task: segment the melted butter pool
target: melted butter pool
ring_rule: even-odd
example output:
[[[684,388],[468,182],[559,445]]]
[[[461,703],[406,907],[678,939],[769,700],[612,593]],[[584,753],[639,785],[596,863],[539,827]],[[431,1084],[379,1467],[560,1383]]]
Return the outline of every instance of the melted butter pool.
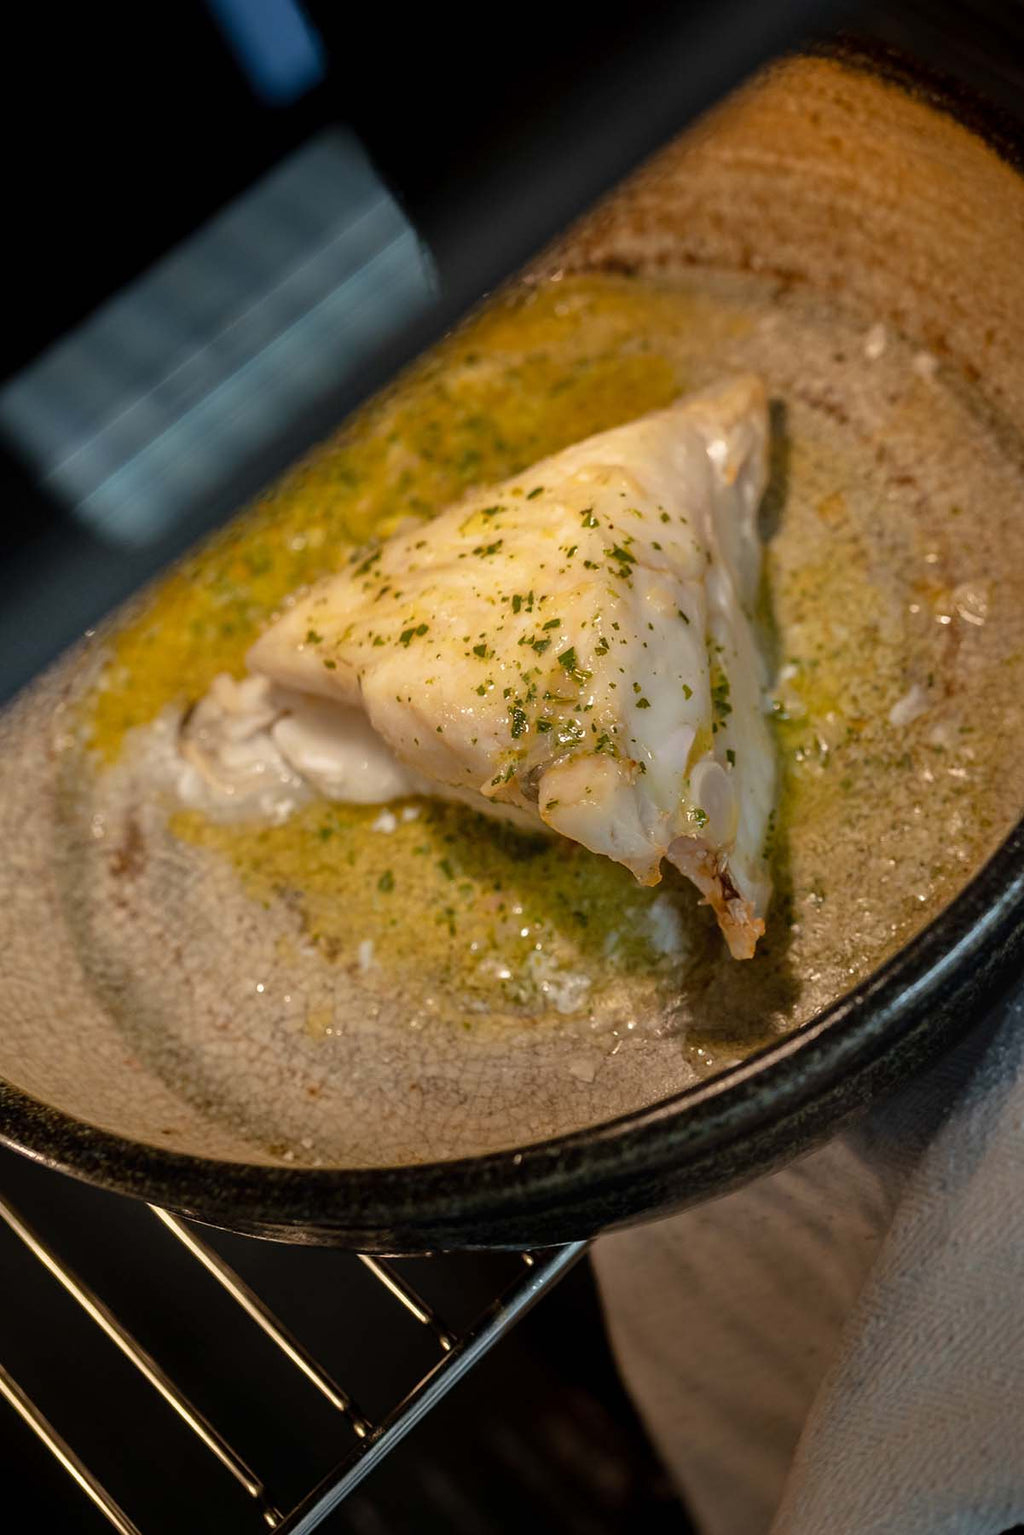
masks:
[[[468,488],[518,472],[540,457],[731,373],[752,368],[765,376],[776,404],[773,479],[764,510],[767,563],[763,621],[776,672],[774,706],[783,785],[772,844],[777,888],[766,937],[750,965],[731,961],[710,920],[681,881],[644,891],[620,868],[577,847],[516,835],[460,809],[419,801],[381,811],[313,803],[282,826],[213,825],[195,813],[166,812],[182,858],[228,865],[280,944],[289,935],[324,972],[341,968],[365,996],[386,999],[414,1023],[429,1017],[473,1029],[582,1016],[619,1042],[619,1021],[677,1034],[694,1070],[708,1070],[808,1016],[874,967],[947,902],[1017,817],[1023,800],[1024,510],[1014,454],[970,398],[893,337],[870,360],[864,345],[872,315],[841,322],[812,296],[776,291],[760,279],[694,272],[676,283],[590,275],[517,291],[499,299],[150,593],[111,639],[105,671],[86,708],[86,744],[113,802],[145,791],[130,765],[139,727],[199,696],[219,670],[241,671],[245,651],[286,593],[343,564],[352,545],[435,513]]]

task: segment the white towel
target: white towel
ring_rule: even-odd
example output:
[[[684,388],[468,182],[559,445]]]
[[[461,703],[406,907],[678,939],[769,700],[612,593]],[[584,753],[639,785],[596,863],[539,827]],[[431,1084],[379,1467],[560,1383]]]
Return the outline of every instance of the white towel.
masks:
[[[999,1535],[1024,1518],[1024,1004],[1008,1003],[950,1056],[819,1151],[729,1196],[662,1222],[605,1237],[593,1251],[619,1369],[704,1535]]]

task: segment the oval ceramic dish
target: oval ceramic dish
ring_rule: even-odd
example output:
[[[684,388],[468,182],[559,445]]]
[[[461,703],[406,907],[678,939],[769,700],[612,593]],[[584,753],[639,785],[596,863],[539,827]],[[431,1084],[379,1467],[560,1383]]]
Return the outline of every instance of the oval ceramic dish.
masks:
[[[311,1042],[217,1010],[216,966],[194,976],[182,934],[216,895],[169,883],[146,886],[138,901],[168,900],[167,914],[152,918],[144,949],[117,946],[133,923],[145,849],[131,838],[119,845],[102,930],[79,922],[74,869],[65,855],[59,774],[44,723],[77,679],[65,665],[7,714],[0,743],[0,826],[7,851],[0,930],[5,1024],[0,1049],[2,1138],[9,1146],[74,1175],[223,1227],[294,1242],[337,1244],[384,1252],[557,1243],[674,1210],[765,1172],[832,1133],[846,1116],[903,1081],[978,1019],[1019,963],[1024,944],[1024,829],[1011,832],[949,904],[851,991],[702,1081],[680,1075],[670,1040],[602,1056],[600,1069],[567,1070],[564,1043],[553,1030],[439,1045],[430,1030],[394,1032],[361,1019],[351,1057],[334,1050],[329,1070],[314,1069]],[[766,316],[806,302],[844,335],[896,334],[1001,447],[1007,466],[1021,462],[1015,427],[1024,417],[1024,185],[1011,165],[946,105],[863,65],[810,57],[778,64],[661,156],[579,225],[530,274],[621,273],[759,283]],[[862,407],[832,381],[813,403],[842,440]],[[172,1037],[145,1012],[161,995],[182,1021]],[[224,944],[259,943],[243,925]],[[149,973],[144,993],[124,954]],[[311,1118],[308,1143],[300,1131],[303,1102]],[[236,961],[225,952],[225,996]],[[180,875],[156,861],[165,882]]]

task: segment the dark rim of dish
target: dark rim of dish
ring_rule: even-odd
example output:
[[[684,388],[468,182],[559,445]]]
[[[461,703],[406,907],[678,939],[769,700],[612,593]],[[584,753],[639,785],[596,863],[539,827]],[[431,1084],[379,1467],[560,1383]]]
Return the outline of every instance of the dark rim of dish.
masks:
[[[948,907],[866,980],[780,1040],[759,1049],[732,1068],[642,1109],[584,1129],[519,1147],[447,1161],[352,1169],[249,1163],[178,1152],[100,1129],[0,1080],[0,1142],[43,1164],[102,1187],[186,1211],[214,1223],[292,1228],[337,1225],[349,1233],[391,1228],[429,1232],[432,1226],[470,1231],[476,1221],[497,1229],[504,1218],[547,1212],[578,1190],[626,1185],[670,1163],[682,1170],[692,1160],[736,1146],[772,1124],[793,1118],[839,1088],[839,1098],[853,1103],[854,1093],[842,1090],[921,1030],[1016,932],[1024,905],[1024,824],[1023,820]],[[855,38],[819,50],[854,68],[891,80],[957,119],[1019,169],[1021,128],[967,87],[888,48]]]
[[[961,977],[974,975],[980,959],[997,952],[1019,924],[1024,892],[1024,828],[1021,823],[972,881],[936,919],[860,986],[781,1039],[720,1074],[641,1110],[581,1130],[518,1148],[442,1162],[362,1169],[314,1168],[235,1162],[167,1150],[99,1129],[38,1101],[9,1084],[0,1083],[1,1141],[50,1166],[114,1190],[186,1210],[215,1223],[342,1224],[346,1230],[429,1229],[433,1224],[471,1228],[475,1218],[499,1226],[503,1214],[545,1210],[582,1180],[591,1186],[636,1179],[646,1171],[725,1149],[769,1124],[797,1114],[844,1082],[851,1082],[943,1008]]]

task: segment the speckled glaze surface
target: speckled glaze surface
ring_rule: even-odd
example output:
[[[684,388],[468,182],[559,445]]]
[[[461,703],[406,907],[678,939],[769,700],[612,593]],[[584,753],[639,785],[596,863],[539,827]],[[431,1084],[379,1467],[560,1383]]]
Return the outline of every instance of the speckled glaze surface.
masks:
[[[198,884],[193,864],[143,855],[158,833],[134,822],[121,828],[100,903],[75,891],[92,866],[67,856],[68,794],[50,735],[38,725],[81,680],[72,667],[10,712],[0,727],[0,821],[7,850],[3,975],[5,1025],[0,1057],[3,1140],[43,1162],[203,1220],[288,1241],[339,1243],[388,1252],[477,1245],[544,1245],[672,1210],[754,1177],[833,1132],[844,1116],[898,1083],[973,1023],[1016,968],[1024,942],[1024,834],[1018,829],[947,909],[883,967],[841,999],[707,1080],[695,1081],[670,1031],[649,1030],[642,1047],[599,1053],[571,1027],[515,1036],[515,1069],[509,1068],[510,1035],[484,1029],[472,1040],[398,1028],[341,974],[322,1006],[347,1018],[346,1056],[328,1059],[308,1028],[267,1034],[264,1014],[243,1007],[238,984],[268,972],[268,944],[280,956],[287,940],[257,908],[232,923],[220,973],[203,941],[237,905],[227,871],[210,862]],[[537,273],[594,269],[734,273],[775,287],[779,304],[835,312],[838,334],[880,322],[941,362],[952,401],[962,395],[1016,463],[1015,424],[1024,418],[1023,183],[1005,160],[935,106],[866,70],[824,59],[781,64],[654,163],[539,263]],[[843,430],[871,414],[871,401],[849,396],[808,351],[819,385],[814,407]],[[781,390],[799,392],[800,354],[792,348]],[[148,911],[144,952],[132,932],[140,909]],[[431,1092],[409,1095],[409,1081],[430,1080]],[[759,340],[771,367],[771,331]]]

